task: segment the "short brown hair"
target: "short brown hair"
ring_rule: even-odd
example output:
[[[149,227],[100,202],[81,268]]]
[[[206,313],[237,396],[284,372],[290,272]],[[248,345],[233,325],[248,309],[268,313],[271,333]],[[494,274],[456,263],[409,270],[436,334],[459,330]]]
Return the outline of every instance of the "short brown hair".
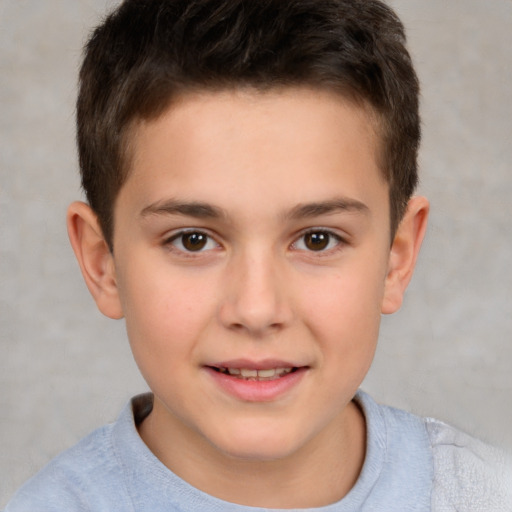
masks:
[[[408,52],[403,26],[394,12],[380,0],[125,0],[93,33],[87,44],[81,69],[77,110],[77,136],[82,183],[89,203],[98,216],[106,240],[112,249],[114,204],[118,193],[127,176],[126,147],[129,126],[136,121],[154,119],[165,110],[176,95],[196,90],[211,90],[250,86],[263,90],[280,87],[305,85],[333,90],[370,107],[377,116],[382,142],[380,164],[390,189],[391,233],[395,232],[417,183],[417,154],[420,138],[420,124],[418,108],[419,84]]]

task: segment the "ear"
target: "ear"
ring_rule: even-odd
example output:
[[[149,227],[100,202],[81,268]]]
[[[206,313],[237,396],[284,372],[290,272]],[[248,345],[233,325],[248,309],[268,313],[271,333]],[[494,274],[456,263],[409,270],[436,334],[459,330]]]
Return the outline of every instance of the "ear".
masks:
[[[116,281],[115,268],[113,256],[105,240],[96,215],[88,205],[82,202],[74,202],[69,206],[67,214],[67,225],[69,238],[86,284],[100,311],[109,318],[118,319],[123,317],[122,309]]]
[[[429,208],[429,203],[426,198],[417,196],[410,199],[406,212],[397,230],[390,253],[383,300],[381,310],[383,314],[390,314],[399,310],[402,304],[404,294],[412,276],[423,239],[426,231]]]

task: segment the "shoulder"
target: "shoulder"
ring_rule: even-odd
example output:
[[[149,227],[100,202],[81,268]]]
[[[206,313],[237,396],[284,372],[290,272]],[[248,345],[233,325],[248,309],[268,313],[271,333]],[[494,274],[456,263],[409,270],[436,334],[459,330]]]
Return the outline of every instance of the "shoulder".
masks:
[[[432,449],[434,469],[434,475],[432,495],[433,510],[445,511],[476,512],[503,512],[512,510],[512,461],[501,451],[455,428],[437,420],[426,418],[424,422],[430,441]]]
[[[111,510],[112,500],[119,506],[119,487],[123,485],[122,475],[112,442],[112,425],[108,425],[93,432],[73,447],[59,455],[24,485],[15,495],[6,508],[4,512],[88,512],[92,510]],[[128,506],[120,508],[128,511],[132,508]],[[95,493],[90,493],[93,488]]]
[[[388,406],[377,404],[367,395],[360,392],[356,398],[363,408],[367,422],[368,440],[377,439],[383,447],[385,455],[381,473],[375,489],[384,488],[380,497],[391,493],[396,501],[397,495],[404,501],[411,495],[415,503],[405,510],[425,510],[437,512],[512,512],[512,460],[501,451],[455,428],[435,419],[422,417]]]

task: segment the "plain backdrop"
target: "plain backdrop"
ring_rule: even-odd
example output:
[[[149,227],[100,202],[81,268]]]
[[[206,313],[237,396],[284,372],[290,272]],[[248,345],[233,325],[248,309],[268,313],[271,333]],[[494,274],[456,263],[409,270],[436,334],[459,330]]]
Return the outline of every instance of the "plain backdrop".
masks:
[[[411,50],[422,83],[423,143],[420,158],[422,182],[419,190],[431,199],[432,213],[426,242],[404,306],[398,314],[383,319],[380,343],[373,368],[362,386],[379,401],[442,419],[499,446],[512,448],[512,29],[512,2],[508,0],[395,0],[391,2],[406,24]],[[129,397],[147,389],[131,358],[122,323],[102,318],[85,288],[67,240],[64,220],[67,203],[81,197],[74,144],[74,109],[76,77],[82,45],[89,30],[116,2],[101,0],[0,0],[0,509],[15,489],[51,458],[96,427],[113,420]]]

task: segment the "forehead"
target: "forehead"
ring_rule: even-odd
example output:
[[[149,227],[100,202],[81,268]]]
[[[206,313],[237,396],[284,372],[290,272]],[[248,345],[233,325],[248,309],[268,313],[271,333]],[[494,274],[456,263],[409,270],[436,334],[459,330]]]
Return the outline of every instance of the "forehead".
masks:
[[[131,154],[128,178],[121,190],[129,188],[132,201],[149,204],[167,196],[185,195],[187,200],[208,200],[222,207],[224,203],[243,208],[249,196],[268,190],[263,200],[266,205],[274,197],[274,203],[287,201],[291,205],[316,200],[318,196],[326,197],[335,185],[340,195],[350,194],[363,203],[374,188],[388,189],[378,165],[379,139],[376,121],[370,110],[332,92],[302,88],[285,88],[263,92],[242,89],[188,94],[178,99],[156,120],[138,122],[131,134]]]

